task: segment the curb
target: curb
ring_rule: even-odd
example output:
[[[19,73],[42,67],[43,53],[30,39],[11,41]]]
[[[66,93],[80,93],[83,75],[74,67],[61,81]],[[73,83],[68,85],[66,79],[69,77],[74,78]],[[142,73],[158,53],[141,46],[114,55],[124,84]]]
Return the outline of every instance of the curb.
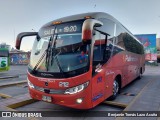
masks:
[[[20,76],[15,75],[17,76],[10,76],[0,77],[0,79],[4,79],[13,78],[18,78]]]
[[[0,88],[12,86],[16,85],[21,84],[27,83],[27,80],[22,80],[24,81],[19,81],[6,83],[4,84],[0,84]]]

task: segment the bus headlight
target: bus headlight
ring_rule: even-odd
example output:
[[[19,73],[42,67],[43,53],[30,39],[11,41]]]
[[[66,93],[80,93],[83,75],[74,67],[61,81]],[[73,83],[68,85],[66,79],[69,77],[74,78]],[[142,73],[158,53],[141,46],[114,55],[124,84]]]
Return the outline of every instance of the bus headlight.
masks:
[[[34,88],[34,85],[30,82],[28,78],[27,77],[28,85],[30,88]]]
[[[63,94],[75,94],[83,90],[88,86],[89,82],[89,81],[85,83],[72,88],[70,88],[64,91],[66,92]]]

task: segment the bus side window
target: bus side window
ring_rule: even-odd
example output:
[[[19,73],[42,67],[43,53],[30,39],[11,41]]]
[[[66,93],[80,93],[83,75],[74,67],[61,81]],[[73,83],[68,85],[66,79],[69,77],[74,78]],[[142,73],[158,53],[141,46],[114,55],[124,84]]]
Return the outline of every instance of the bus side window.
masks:
[[[96,65],[97,67],[100,63],[102,65],[106,63],[110,57],[111,55],[112,44],[110,46],[106,46],[107,43],[111,43],[113,42],[111,40],[114,36],[114,28],[115,24],[112,20],[103,18],[99,18],[101,19],[97,19],[103,23],[104,24],[100,27],[96,27],[97,30],[100,30],[98,31],[94,31],[93,39],[95,40],[94,48],[92,49],[94,49],[93,52],[93,74],[96,68]],[[110,34],[107,36],[107,42],[105,41],[106,39],[106,35],[107,34]],[[99,32],[99,31],[101,31],[104,33]],[[109,42],[108,41],[109,39],[111,41]],[[106,33],[106,34],[102,34],[105,33]]]
[[[105,49],[104,46],[99,45],[95,45],[97,46],[94,46],[94,50],[93,54],[94,52],[93,61],[99,61],[99,62],[103,61],[104,49]]]
[[[105,54],[104,58],[106,62],[108,61],[111,56],[113,45],[111,44],[107,45],[106,46]]]

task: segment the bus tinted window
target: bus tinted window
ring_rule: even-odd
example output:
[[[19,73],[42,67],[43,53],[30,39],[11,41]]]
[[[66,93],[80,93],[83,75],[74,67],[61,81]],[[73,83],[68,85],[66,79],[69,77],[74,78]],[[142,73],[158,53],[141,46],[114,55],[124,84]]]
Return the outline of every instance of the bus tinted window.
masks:
[[[102,61],[103,59],[104,51],[105,47],[103,46],[98,45],[94,46],[94,53],[93,60],[96,61]]]
[[[103,34],[97,31],[94,31],[95,33],[93,37],[93,39],[95,39],[94,49],[93,54],[93,65],[95,66],[99,64],[100,63],[104,63],[108,61],[111,56],[111,52],[113,47],[114,35],[114,29],[115,23],[111,20],[104,18],[99,18],[101,19],[97,19],[103,23],[104,24],[100,27],[95,28],[105,33],[107,33],[111,36],[107,36],[107,41],[105,44],[106,35]]]
[[[116,25],[116,36],[115,45],[119,47],[120,48],[126,49],[125,48],[124,41],[123,40],[126,32],[124,28],[123,28],[118,25]]]
[[[132,52],[138,54],[144,54],[143,46],[132,36],[126,31],[128,30],[126,30],[119,25],[117,23],[116,28],[116,35],[115,46],[117,46],[122,49],[126,49],[127,51]]]
[[[125,37],[124,38],[124,43],[127,51],[128,51],[138,54],[144,54],[143,46],[135,39],[130,35],[126,33]]]

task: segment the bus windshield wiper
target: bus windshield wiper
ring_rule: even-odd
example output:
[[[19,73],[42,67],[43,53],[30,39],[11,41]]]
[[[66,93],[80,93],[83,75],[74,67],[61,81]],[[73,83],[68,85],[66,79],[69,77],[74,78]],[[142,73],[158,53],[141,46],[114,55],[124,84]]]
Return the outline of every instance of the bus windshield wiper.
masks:
[[[53,42],[53,47],[51,49],[51,67],[53,65],[54,59],[56,60],[58,67],[61,73],[64,75],[64,73],[59,62],[58,58],[57,57],[61,52],[60,50],[60,52],[56,54],[56,45],[57,41],[56,43],[58,36],[58,35],[57,33]]]
[[[51,37],[50,41],[48,45],[46,59],[46,68],[48,72],[48,70],[49,65],[51,54],[52,56],[52,45],[54,37],[56,30],[56,25],[52,36]],[[56,38],[54,41],[55,43]],[[57,38],[57,35],[56,36]],[[52,61],[52,58],[51,59]]]
[[[31,73],[35,73],[38,66],[46,54],[47,52],[47,50],[45,50],[45,51],[35,66],[31,72]]]
[[[52,39],[52,37],[50,37],[50,38],[47,49],[46,49],[40,58],[35,66],[31,72],[34,73],[35,73],[38,66],[42,60],[45,56],[46,54],[46,60],[47,62],[47,58],[48,54],[47,55],[48,50],[50,47],[50,43]]]
[[[54,40],[54,35],[56,34],[53,34],[50,38],[47,49],[45,50],[43,54],[40,58],[35,66],[31,72],[34,73],[35,73],[38,66],[46,55],[46,68],[48,72],[50,61],[51,63],[51,67],[53,65],[54,59],[56,60],[58,67],[61,73],[64,73],[60,65],[59,61],[57,57],[61,52],[60,50],[60,52],[56,54],[56,43],[58,34],[57,33]]]
[[[56,43],[58,35],[57,33],[53,42],[53,47],[51,49],[51,66],[53,65],[53,61],[54,59],[53,60],[54,56],[58,55],[54,52],[56,52]]]
[[[48,44],[48,46],[46,52],[47,53],[46,56],[46,68],[48,72],[48,70],[49,63],[51,50],[52,39],[53,41],[52,35]]]
[[[60,71],[64,76],[64,73],[61,66],[57,57],[57,55],[53,58],[55,58]]]

